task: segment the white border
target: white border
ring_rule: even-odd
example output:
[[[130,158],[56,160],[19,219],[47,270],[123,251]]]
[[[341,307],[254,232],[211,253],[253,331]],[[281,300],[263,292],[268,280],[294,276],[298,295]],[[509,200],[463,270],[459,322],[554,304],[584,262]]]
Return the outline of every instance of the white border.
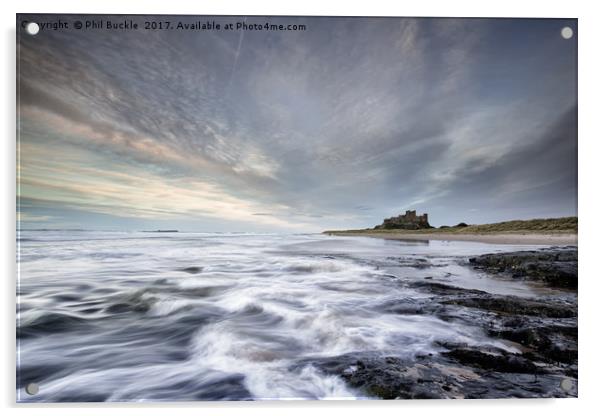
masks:
[[[167,411],[182,414],[231,414],[239,412],[260,415],[286,415],[325,414],[340,411],[350,416],[376,412],[380,415],[401,413],[451,415],[506,415],[510,413],[537,412],[558,415],[594,413],[599,404],[600,375],[602,298],[600,247],[600,181],[601,134],[599,129],[601,56],[600,49],[602,18],[593,1],[584,2],[551,0],[539,2],[509,0],[496,2],[459,0],[402,2],[367,0],[361,2],[345,1],[308,0],[295,2],[258,0],[214,1],[147,0],[143,2],[116,0],[93,1],[55,0],[28,0],[12,4],[2,3],[3,88],[2,111],[4,134],[2,141],[2,246],[0,250],[4,272],[1,277],[3,284],[2,355],[1,404],[8,409],[8,414],[19,411],[25,414],[66,415],[95,414],[109,412],[115,415],[162,415]],[[549,400],[496,400],[373,402],[294,402],[218,403],[203,402],[172,404],[48,405],[15,405],[15,314],[14,310],[15,272],[15,17],[16,13],[98,13],[282,15],[411,16],[534,17],[562,17],[579,18],[579,210],[580,229],[579,350],[579,399]]]

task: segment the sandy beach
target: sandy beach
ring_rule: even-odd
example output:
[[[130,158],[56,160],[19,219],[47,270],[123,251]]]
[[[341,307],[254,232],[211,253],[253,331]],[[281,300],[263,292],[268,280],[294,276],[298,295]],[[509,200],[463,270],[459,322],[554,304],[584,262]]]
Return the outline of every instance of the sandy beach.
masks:
[[[495,244],[512,244],[545,245],[577,245],[577,234],[547,234],[525,233],[494,233],[480,234],[458,233],[419,233],[397,232],[328,232],[327,235],[346,236],[354,236],[369,237],[396,240],[419,240],[424,241],[431,240],[454,241],[470,241]]]

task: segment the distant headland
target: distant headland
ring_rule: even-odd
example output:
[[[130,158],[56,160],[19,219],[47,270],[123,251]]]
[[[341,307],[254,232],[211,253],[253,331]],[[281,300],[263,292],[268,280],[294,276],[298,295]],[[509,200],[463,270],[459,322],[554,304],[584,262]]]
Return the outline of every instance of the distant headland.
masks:
[[[439,227],[432,227],[428,221],[428,214],[417,215],[415,210],[408,210],[404,214],[385,219],[383,223],[372,228],[349,230],[330,230],[322,232],[325,234],[339,236],[359,236],[401,240],[450,240],[473,241],[506,244],[577,244],[578,221],[577,217],[548,218],[542,219],[516,220],[486,224],[469,224],[461,222],[453,226],[443,225]]]

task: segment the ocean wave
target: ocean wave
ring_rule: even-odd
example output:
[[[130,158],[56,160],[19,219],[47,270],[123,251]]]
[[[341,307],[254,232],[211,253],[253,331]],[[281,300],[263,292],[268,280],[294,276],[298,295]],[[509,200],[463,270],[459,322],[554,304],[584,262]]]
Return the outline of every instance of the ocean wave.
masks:
[[[340,377],[328,374],[314,363],[327,358],[356,353],[402,357],[439,353],[443,342],[505,346],[496,344],[479,328],[460,315],[452,324],[437,313],[424,308],[428,298],[414,282],[430,278],[433,282],[452,281],[460,285],[485,285],[449,259],[469,249],[462,245],[434,246],[385,242],[374,239],[334,239],[316,235],[220,234],[175,234],[163,239],[140,233],[78,232],[25,232],[21,240],[18,321],[19,356],[17,376],[19,401],[237,400],[357,398],[362,396]],[[487,281],[487,290],[500,292],[518,290],[515,282]],[[39,394],[27,396],[23,387],[30,382],[41,384]]]

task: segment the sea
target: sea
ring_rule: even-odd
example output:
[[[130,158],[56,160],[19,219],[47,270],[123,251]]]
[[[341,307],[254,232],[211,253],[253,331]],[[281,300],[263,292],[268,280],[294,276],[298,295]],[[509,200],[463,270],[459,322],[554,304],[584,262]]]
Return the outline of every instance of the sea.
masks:
[[[489,337],[477,323],[445,321],[431,314],[397,314],[392,305],[433,296],[412,287],[411,282],[426,281],[508,295],[535,297],[548,295],[547,289],[529,283],[487,275],[466,263],[471,256],[487,253],[530,249],[534,247],[454,241],[398,241],[359,237],[338,237],[319,234],[174,233],[40,230],[18,233],[17,326],[17,400],[23,402],[251,400],[282,399],[367,399],[348,385],[340,377],[323,373],[313,363],[328,357],[357,353],[410,358],[419,354],[439,354],[443,342],[461,342],[470,345],[487,345],[516,352],[516,347]],[[34,383],[39,389],[35,395],[27,394],[26,387]]]

